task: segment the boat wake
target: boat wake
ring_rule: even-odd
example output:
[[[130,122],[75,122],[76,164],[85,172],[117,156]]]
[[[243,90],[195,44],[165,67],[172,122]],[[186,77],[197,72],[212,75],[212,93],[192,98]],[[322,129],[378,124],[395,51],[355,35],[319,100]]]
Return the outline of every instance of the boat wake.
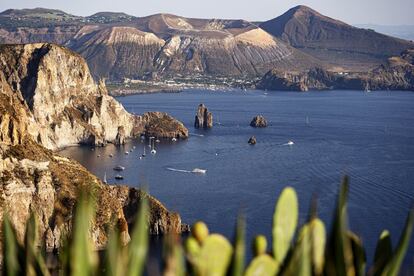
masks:
[[[194,136],[200,137],[204,137],[204,135],[202,134],[189,133],[189,135]]]
[[[177,172],[188,173],[192,173],[192,171],[185,170],[179,169],[170,168],[166,168],[167,170]]]
[[[192,171],[180,169],[168,168],[166,168],[167,170],[176,172],[187,173],[201,174],[205,174],[207,171],[208,170],[197,168],[193,169]]]
[[[287,141],[289,142],[279,145],[282,146],[293,146],[294,144],[294,142],[292,141]]]

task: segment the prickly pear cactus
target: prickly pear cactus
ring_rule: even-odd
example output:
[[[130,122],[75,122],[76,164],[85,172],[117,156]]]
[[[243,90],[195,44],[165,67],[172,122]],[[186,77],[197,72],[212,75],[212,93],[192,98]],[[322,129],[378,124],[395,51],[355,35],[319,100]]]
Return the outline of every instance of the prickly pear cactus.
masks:
[[[279,269],[279,266],[277,262],[270,256],[266,254],[261,254],[253,259],[246,271],[245,276],[263,276],[276,275]]]
[[[275,258],[278,263],[283,263],[287,253],[291,246],[292,239],[295,233],[298,221],[298,202],[296,193],[294,189],[290,187],[286,187],[282,192],[277,202],[273,218],[273,227],[272,231],[273,239],[273,253]]]
[[[262,235],[259,235],[255,237],[253,244],[253,252],[255,256],[258,256],[262,254],[265,254],[267,250],[267,241],[266,237]]]
[[[193,226],[194,231],[192,232],[194,237],[189,237],[186,242],[186,249],[189,261],[192,266],[192,269],[195,275],[202,276],[221,276],[226,275],[229,265],[230,265],[233,249],[231,245],[227,239],[221,235],[217,234],[212,234],[208,235],[208,229],[203,222],[197,227]]]

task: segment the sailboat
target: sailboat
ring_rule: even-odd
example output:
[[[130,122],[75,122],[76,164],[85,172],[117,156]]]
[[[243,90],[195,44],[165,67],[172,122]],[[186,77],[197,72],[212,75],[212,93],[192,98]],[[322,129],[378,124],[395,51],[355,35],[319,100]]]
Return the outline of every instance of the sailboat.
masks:
[[[152,139],[151,148],[151,154],[155,155],[156,153],[154,139]]]

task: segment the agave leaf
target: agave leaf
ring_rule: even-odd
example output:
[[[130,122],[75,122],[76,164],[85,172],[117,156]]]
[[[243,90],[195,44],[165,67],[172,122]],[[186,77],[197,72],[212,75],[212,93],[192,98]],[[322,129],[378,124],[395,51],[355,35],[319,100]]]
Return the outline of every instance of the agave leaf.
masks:
[[[293,249],[292,254],[287,265],[285,270],[283,271],[282,275],[295,275],[308,276],[312,275],[312,267],[311,244],[311,238],[312,232],[310,222],[301,228],[298,239]]]
[[[380,275],[380,273],[384,268],[386,264],[392,257],[392,243],[390,233],[388,230],[384,230],[381,234],[376,247],[373,266],[370,271],[371,276],[372,275]]]
[[[310,221],[311,241],[312,262],[313,266],[315,275],[322,275],[323,271],[325,259],[324,255],[325,251],[326,237],[326,232],[324,224],[319,218],[315,218]]]
[[[204,240],[199,252],[194,258],[192,264],[193,264],[196,275],[221,276],[226,274],[231,261],[231,258],[233,250],[231,245],[227,239],[221,235],[217,234],[211,234]]]
[[[126,253],[126,249],[122,247],[120,236],[118,229],[112,229],[105,252],[105,261],[104,266],[105,275],[112,276],[120,276],[125,275],[126,271],[128,257]]]
[[[147,200],[144,196],[140,201],[140,206],[136,220],[132,236],[131,241],[128,247],[129,253],[129,262],[127,272],[127,276],[133,276],[142,275],[144,268],[148,250],[148,231],[147,222],[148,204]]]
[[[355,275],[355,270],[353,264],[353,259],[351,243],[347,235],[348,226],[347,207],[346,203],[349,190],[348,178],[345,176],[341,186],[337,204],[334,215],[334,219],[328,245],[326,252],[326,274],[330,275],[345,276],[351,276]]]
[[[39,253],[38,246],[39,242],[38,231],[38,224],[35,214],[31,213],[26,226],[25,239],[25,265],[26,275],[50,275],[42,255]]]
[[[236,276],[240,276],[242,275],[244,270],[245,254],[245,229],[246,225],[244,216],[240,215],[237,221],[236,232],[233,258],[232,267],[232,274],[230,275]]]
[[[283,263],[287,253],[291,246],[292,239],[295,233],[298,221],[298,202],[296,193],[294,189],[290,187],[286,187],[282,192],[277,202],[273,218],[273,227],[272,231],[273,239],[273,253],[275,258],[278,263]]]
[[[163,275],[166,276],[186,276],[186,267],[183,249],[179,240],[179,235],[169,234],[164,240],[165,242],[164,251],[166,251],[165,261],[165,267]]]
[[[355,272],[357,276],[362,276],[366,274],[366,256],[365,251],[362,245],[362,243],[359,237],[353,233],[349,231],[348,235],[351,241],[351,245],[352,249],[354,262]]]
[[[279,266],[277,262],[270,256],[266,254],[262,254],[254,258],[247,268],[245,275],[246,276],[269,276],[276,275],[279,269]]]
[[[94,201],[91,196],[87,195],[85,191],[83,191],[80,196],[76,208],[75,219],[73,227],[73,238],[70,245],[70,267],[72,275],[85,276],[93,275],[96,271],[98,260],[96,253],[93,248],[93,245],[90,239],[91,224],[94,218]]]
[[[402,262],[404,258],[409,245],[410,240],[413,229],[414,219],[414,210],[411,210],[408,215],[404,229],[396,249],[393,254],[392,259],[388,262],[383,271],[381,275],[391,276],[398,275]]]
[[[21,268],[19,262],[18,255],[22,253],[23,249],[19,245],[17,240],[15,231],[11,224],[10,220],[7,214],[4,214],[3,221],[2,229],[3,235],[3,271],[4,275],[13,276],[21,275],[22,273]]]

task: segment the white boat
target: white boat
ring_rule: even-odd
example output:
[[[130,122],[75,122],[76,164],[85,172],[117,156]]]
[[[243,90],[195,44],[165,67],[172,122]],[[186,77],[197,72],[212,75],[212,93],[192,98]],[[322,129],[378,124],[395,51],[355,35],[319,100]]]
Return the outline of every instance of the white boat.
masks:
[[[287,142],[287,145],[292,146],[290,145],[294,145],[294,142],[290,140],[290,141]]]
[[[125,151],[125,155],[128,155],[130,153],[127,151]]]
[[[155,146],[154,139],[150,140],[152,141],[151,146],[151,154],[154,155],[156,154]]]
[[[172,142],[176,142],[177,140],[174,136],[172,139]]]
[[[115,178],[117,180],[122,180],[125,178],[121,175],[116,175]]]
[[[194,168],[192,171],[192,173],[202,174],[206,174],[207,170],[198,168]]]
[[[124,171],[125,169],[125,167],[119,165],[113,168],[115,171]]]
[[[107,184],[107,180],[106,173],[105,171],[103,182],[105,184]]]
[[[154,142],[159,143],[160,143],[160,140],[158,139]]]
[[[143,155],[142,153],[141,157],[145,157],[146,155],[146,149],[144,145],[143,151]]]

